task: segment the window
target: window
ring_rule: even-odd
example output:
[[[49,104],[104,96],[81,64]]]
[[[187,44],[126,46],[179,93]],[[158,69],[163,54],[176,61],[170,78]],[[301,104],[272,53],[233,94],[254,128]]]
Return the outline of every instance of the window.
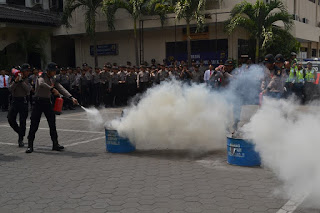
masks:
[[[314,3],[315,3],[315,0],[308,0],[310,1]]]
[[[7,2],[8,4],[21,5],[25,6],[25,0],[7,0]]]
[[[316,57],[317,51],[316,49],[312,49],[312,57]]]

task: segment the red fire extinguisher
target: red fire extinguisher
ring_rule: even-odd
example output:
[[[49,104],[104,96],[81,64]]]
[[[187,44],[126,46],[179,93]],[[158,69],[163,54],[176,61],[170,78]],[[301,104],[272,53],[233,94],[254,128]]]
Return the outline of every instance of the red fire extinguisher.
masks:
[[[55,101],[54,110],[55,114],[60,115],[62,111],[63,104],[63,100],[62,97],[58,97],[58,99],[57,97]]]

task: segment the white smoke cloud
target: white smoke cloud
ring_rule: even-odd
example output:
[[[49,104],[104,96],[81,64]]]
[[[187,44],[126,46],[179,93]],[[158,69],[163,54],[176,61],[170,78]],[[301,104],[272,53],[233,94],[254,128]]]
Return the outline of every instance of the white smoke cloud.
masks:
[[[226,101],[219,95],[211,91],[204,85],[185,86],[180,82],[174,81],[165,83],[160,86],[150,89],[136,106],[133,106],[126,111],[124,117],[120,120],[114,120],[111,124],[113,128],[117,129],[120,135],[127,137],[140,149],[177,149],[200,150],[208,150],[217,149],[225,147],[226,136],[226,128],[229,108]]]
[[[260,154],[264,165],[272,169],[275,173],[284,183],[284,189],[288,196],[307,196],[308,205],[319,206],[320,194],[320,167],[319,158],[320,142],[319,138],[320,122],[320,107],[314,106],[299,106],[291,100],[278,100],[266,99],[261,109],[253,116],[251,120],[243,129],[247,137],[252,139],[256,144],[256,149]]]
[[[235,71],[241,73],[231,80],[230,87],[222,89],[218,91],[214,91],[204,84],[198,85],[194,84],[190,86],[177,81],[164,82],[158,86],[148,90],[137,105],[134,105],[125,110],[123,118],[115,120],[105,125],[118,131],[121,136],[129,138],[131,142],[135,143],[138,149],[184,149],[196,151],[208,151],[217,149],[226,148],[226,137],[227,129],[233,121],[233,111],[237,112],[235,116],[239,119],[241,105],[247,103],[258,102],[258,96],[260,85],[260,80],[263,74],[263,67],[254,65],[249,70],[245,69],[239,69]],[[237,106],[235,109],[233,105]]]

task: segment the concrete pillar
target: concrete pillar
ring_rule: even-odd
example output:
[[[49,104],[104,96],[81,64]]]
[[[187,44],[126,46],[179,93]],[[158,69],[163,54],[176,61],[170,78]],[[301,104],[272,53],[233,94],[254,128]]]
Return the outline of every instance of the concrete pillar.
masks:
[[[238,36],[236,36],[236,32],[234,33],[232,33],[228,38],[228,58],[231,58],[237,60],[238,58]]]
[[[312,56],[312,42],[308,42],[308,49],[307,54],[307,58],[311,58]]]

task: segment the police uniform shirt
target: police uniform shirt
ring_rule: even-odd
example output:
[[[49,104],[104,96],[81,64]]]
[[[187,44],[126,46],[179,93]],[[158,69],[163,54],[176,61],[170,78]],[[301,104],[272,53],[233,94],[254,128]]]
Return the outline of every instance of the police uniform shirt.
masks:
[[[51,93],[51,91],[52,87],[56,88],[63,96],[67,97],[71,97],[71,94],[58,82],[57,82],[55,77],[53,77],[49,78],[47,74],[42,74],[42,76],[37,79],[35,90],[35,96],[41,98],[51,98],[52,91]]]
[[[9,89],[11,92],[13,97],[24,97],[30,95],[31,87],[30,83],[29,82],[28,78],[26,78],[21,81],[17,82],[13,81],[10,85]]]
[[[91,81],[92,79],[92,72],[91,74],[88,70],[85,74],[85,75],[87,79],[87,80]]]
[[[140,71],[138,75],[138,78],[139,82],[145,83],[149,82],[150,78],[150,76],[149,72],[146,71],[142,72],[144,71]]]
[[[74,81],[71,83],[71,86],[73,87],[76,86],[74,87],[79,87],[80,83],[81,74],[80,76],[80,74],[76,74],[75,77]]]
[[[110,78],[109,85],[109,89],[113,88],[112,87],[112,85],[118,85],[119,83],[119,75],[116,73],[111,73]]]
[[[100,73],[93,72],[95,73],[92,74],[92,78],[93,84],[97,84],[101,82],[101,78]]]
[[[56,79],[61,85],[65,86],[69,86],[70,84],[70,80],[68,75],[66,74],[61,74],[57,75]]]
[[[101,83],[105,84],[109,82],[110,80],[110,72],[106,71],[102,71],[100,74],[100,79]]]
[[[75,74],[71,73],[72,74],[67,74],[69,78],[70,86],[72,85],[75,80],[76,76]]]
[[[285,82],[283,81],[282,76],[280,76],[274,75],[267,87],[267,90],[271,92],[276,92],[283,93],[284,91],[284,86]]]
[[[80,78],[80,82],[79,80],[80,85],[79,83],[80,87],[85,87],[89,86],[90,82],[90,79],[89,81],[86,75],[81,75]]]
[[[203,77],[199,70],[197,71],[193,71],[192,74],[192,78],[193,82],[200,83]]]
[[[39,77],[38,75],[33,74],[29,77],[29,81],[32,87],[35,87],[36,82]]]
[[[160,70],[158,73],[158,77],[160,81],[165,81],[168,76],[168,72],[165,70]]]
[[[126,73],[124,71],[120,71],[119,73],[118,71],[119,81],[126,81]]]
[[[134,73],[128,73],[126,77],[127,83],[130,84],[136,84],[137,82],[137,75]]]

